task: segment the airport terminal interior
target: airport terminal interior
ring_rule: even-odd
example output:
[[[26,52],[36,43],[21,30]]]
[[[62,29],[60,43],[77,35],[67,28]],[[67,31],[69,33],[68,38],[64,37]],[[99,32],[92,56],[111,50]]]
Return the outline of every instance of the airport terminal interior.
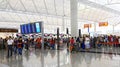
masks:
[[[0,67],[120,67],[120,0],[0,0]]]

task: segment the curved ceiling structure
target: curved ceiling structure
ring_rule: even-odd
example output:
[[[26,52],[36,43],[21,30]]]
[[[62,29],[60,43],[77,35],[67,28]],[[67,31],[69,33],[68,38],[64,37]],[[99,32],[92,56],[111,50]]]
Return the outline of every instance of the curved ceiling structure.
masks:
[[[11,24],[9,27],[13,27],[18,28],[19,25],[24,23],[28,23],[38,21],[43,21],[47,23],[48,24],[56,24],[54,23],[58,22],[57,24],[62,21],[63,17],[65,21],[71,20],[70,19],[70,0],[0,0],[0,23],[1,23],[0,27],[7,27],[9,26],[5,25],[6,23]],[[120,22],[120,1],[118,0],[78,0],[78,21],[84,20],[96,22],[107,22],[112,25],[118,25]],[[15,26],[12,26],[12,24],[15,24]]]

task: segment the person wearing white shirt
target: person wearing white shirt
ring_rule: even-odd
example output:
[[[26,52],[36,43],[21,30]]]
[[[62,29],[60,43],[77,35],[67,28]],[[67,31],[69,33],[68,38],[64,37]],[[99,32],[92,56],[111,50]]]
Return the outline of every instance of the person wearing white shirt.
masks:
[[[85,38],[85,47],[88,51],[90,47],[90,39],[87,35]]]
[[[12,56],[12,49],[13,41],[11,37],[11,35],[7,41],[8,49],[8,53],[7,57]]]

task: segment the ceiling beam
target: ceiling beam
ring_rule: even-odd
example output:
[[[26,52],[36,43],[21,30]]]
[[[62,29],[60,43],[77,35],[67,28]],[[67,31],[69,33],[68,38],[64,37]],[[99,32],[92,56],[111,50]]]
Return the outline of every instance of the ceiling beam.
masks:
[[[13,11],[14,9],[9,2],[11,0],[6,0],[7,4],[7,6],[9,6]]]
[[[6,22],[7,24],[7,22],[16,23],[22,23],[23,22],[23,23],[27,21],[16,21],[6,20],[0,20],[0,23]]]
[[[120,15],[120,11],[115,10],[105,6],[106,5],[101,5],[97,3],[86,0],[79,0],[79,3],[86,4],[84,5],[90,6],[94,8],[101,9],[105,11],[110,12],[114,14]]]
[[[44,0],[45,10],[46,8],[46,13],[49,14],[48,11],[47,5],[46,4],[46,0]]]
[[[19,0],[23,7],[26,12],[27,10],[25,6],[22,1],[23,0]]]
[[[13,10],[14,10],[14,9],[9,2],[11,0],[6,0],[7,3],[9,7]],[[11,19],[14,20],[14,18],[9,14],[8,14]]]
[[[115,26],[116,26],[120,24],[120,22],[119,22],[114,25]]]
[[[117,3],[113,3],[105,4],[106,5],[119,5],[120,3],[120,2],[115,2]]]
[[[20,14],[14,14],[19,17],[19,19],[23,21],[23,18],[22,20],[21,16],[18,15]]]
[[[38,13],[31,12],[27,11],[28,12],[20,11],[8,10],[4,9],[0,9],[0,12],[4,12],[13,13],[20,14],[33,15],[39,16],[40,15],[41,16],[54,17],[58,18],[62,18],[64,16],[60,15],[58,15],[48,14],[50,15],[43,13],[40,14],[39,12],[39,15],[38,14]],[[69,18],[69,16],[65,16],[65,18]]]
[[[38,11],[38,9],[34,1],[35,0],[32,0],[34,7],[36,11],[36,13],[40,13]]]
[[[56,3],[56,1],[54,0],[54,2],[55,14],[57,15]]]

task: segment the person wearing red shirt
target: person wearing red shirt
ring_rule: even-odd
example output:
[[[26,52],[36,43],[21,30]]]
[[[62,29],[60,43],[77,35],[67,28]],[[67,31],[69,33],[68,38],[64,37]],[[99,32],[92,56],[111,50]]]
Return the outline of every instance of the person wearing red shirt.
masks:
[[[112,48],[113,44],[113,36],[111,34],[108,38],[109,42],[109,44]]]
[[[52,38],[51,37],[50,44],[53,50],[54,48],[55,50],[55,40]]]
[[[70,44],[73,45],[74,45],[74,40],[73,36],[70,40]]]
[[[37,42],[36,46],[40,48],[41,48],[41,43],[42,39],[40,37],[36,39],[36,44]]]
[[[74,46],[73,46],[75,42],[75,41],[73,37],[70,39],[70,51],[72,51],[72,50]]]

